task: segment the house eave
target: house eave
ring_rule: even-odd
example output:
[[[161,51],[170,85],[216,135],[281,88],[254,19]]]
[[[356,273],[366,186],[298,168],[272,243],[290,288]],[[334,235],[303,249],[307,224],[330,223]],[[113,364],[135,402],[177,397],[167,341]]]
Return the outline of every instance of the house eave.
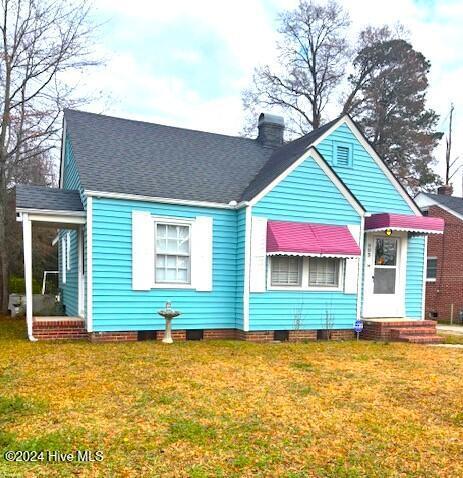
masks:
[[[242,201],[236,204],[232,201],[229,203],[223,203],[204,201],[169,198],[123,193],[89,190],[85,190],[84,194],[89,197],[126,200],[150,202],[181,205],[202,207],[235,210],[248,206],[248,201]]]

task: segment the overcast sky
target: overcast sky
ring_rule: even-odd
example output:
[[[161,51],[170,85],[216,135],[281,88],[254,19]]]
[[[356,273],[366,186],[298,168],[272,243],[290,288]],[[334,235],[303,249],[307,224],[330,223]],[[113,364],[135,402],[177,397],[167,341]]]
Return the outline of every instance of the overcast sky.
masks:
[[[235,0],[231,2],[215,0],[95,0],[94,18],[98,22],[104,22],[97,39],[97,50],[106,60],[105,66],[86,75],[85,86],[95,93],[102,91],[101,99],[84,108],[90,111],[190,128],[237,135],[243,124],[241,92],[249,83],[255,65],[274,62],[276,16],[279,11],[294,7],[297,2],[292,0]],[[455,103],[454,152],[463,156],[463,0],[458,0],[351,0],[342,4],[349,9],[355,32],[365,25],[402,22],[410,31],[412,44],[432,62],[430,80],[429,103],[441,116],[441,128],[447,129],[450,103]],[[461,173],[455,181],[457,192],[461,194]],[[442,159],[445,151],[441,148],[435,152]],[[443,174],[442,160],[437,170]]]

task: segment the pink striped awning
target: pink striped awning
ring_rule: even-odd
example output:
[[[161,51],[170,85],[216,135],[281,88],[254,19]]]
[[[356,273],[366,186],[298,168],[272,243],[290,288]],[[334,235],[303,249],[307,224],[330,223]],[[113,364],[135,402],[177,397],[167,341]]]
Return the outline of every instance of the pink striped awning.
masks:
[[[442,234],[444,229],[444,220],[440,218],[399,214],[382,213],[378,214],[374,214],[365,219],[365,231],[383,231],[388,229],[393,230],[428,234],[433,233]]]
[[[353,257],[360,256],[360,249],[356,241],[347,226],[330,225],[311,223],[305,223],[278,221],[268,221],[267,226],[267,255],[274,255],[320,256],[339,257]]]

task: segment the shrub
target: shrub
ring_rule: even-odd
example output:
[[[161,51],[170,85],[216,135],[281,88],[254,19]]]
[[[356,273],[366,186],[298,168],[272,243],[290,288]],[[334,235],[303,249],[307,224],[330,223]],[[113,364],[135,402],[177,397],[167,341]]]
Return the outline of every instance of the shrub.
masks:
[[[25,294],[25,281],[23,277],[17,276],[11,276],[9,280],[9,287],[10,293]],[[41,294],[41,285],[34,277],[32,281],[33,291],[34,294]]]

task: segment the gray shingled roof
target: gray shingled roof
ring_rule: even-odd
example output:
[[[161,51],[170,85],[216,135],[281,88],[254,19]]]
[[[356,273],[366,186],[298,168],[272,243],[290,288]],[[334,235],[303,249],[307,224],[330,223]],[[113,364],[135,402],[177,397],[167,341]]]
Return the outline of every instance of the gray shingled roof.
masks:
[[[442,205],[452,210],[458,214],[463,215],[463,198],[452,196],[443,195],[441,194],[423,193],[428,197],[433,200],[437,203]]]
[[[59,211],[76,211],[74,212],[84,211],[78,190],[66,190],[55,188],[51,188],[43,186],[25,185],[16,185],[16,207],[22,209],[35,209]]]
[[[250,200],[287,169],[294,162],[322,135],[341,118],[336,119],[309,133],[297,139],[286,144],[274,151],[268,160],[263,166],[259,172],[253,179],[243,193],[241,197],[242,200]]]
[[[222,203],[251,199],[302,154],[304,150],[331,126],[336,120],[311,133],[276,150],[262,145],[253,139],[197,131],[71,110],[65,110],[66,125],[83,188],[89,190]]]

